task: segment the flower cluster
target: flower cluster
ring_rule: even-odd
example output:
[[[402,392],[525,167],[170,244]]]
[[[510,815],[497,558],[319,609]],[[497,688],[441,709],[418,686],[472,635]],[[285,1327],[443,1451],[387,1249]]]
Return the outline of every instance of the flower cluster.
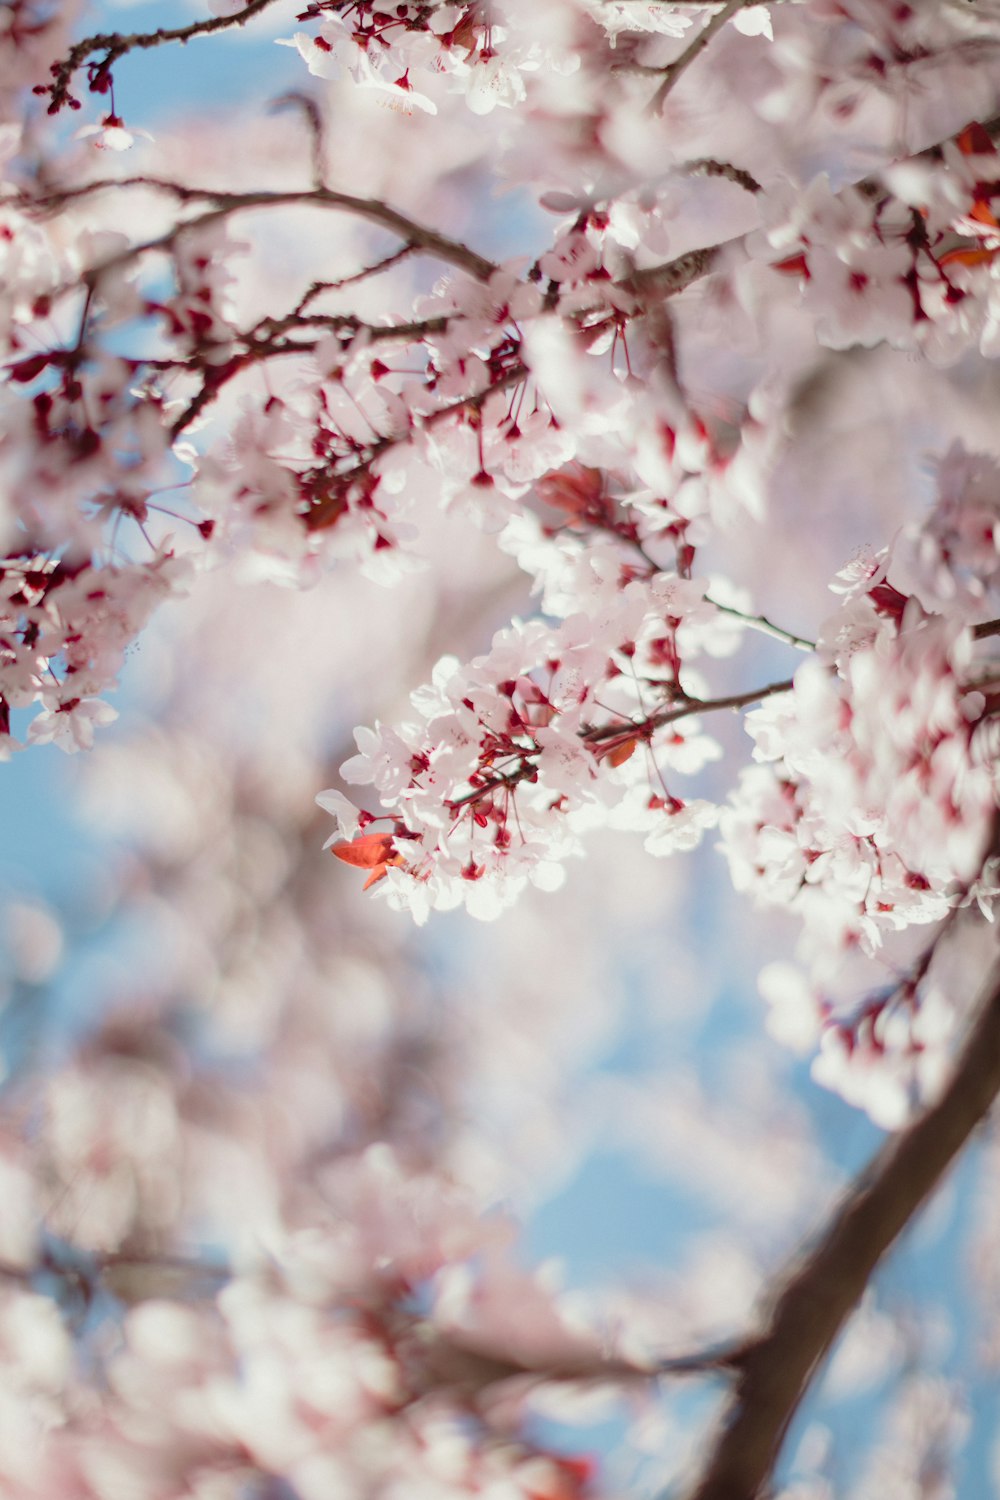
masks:
[[[938,362],[954,362],[972,347],[988,356],[997,352],[1000,315],[996,260],[1000,249],[1000,227],[991,206],[1000,194],[1000,155],[985,128],[973,123],[943,149],[939,162],[910,162],[887,170],[884,183],[866,180],[859,187],[835,192],[826,177],[816,177],[805,192],[770,195],[767,226],[752,245],[752,254],[767,261],[773,269],[801,282],[802,299],[821,341],[833,349],[889,343],[898,347],[916,347]]]
[[[0,754],[5,760],[18,743],[11,735],[10,711],[40,705],[27,730],[32,744],[53,741],[69,752],[91,747],[95,727],[112,721],[118,712],[99,696],[115,685],[127,650],[162,600],[180,586],[187,572],[186,563],[161,548],[149,562],[96,568],[85,563],[54,562],[44,554],[5,558],[0,575]]]
[[[746,773],[734,811],[726,816],[726,842],[737,886],[757,885],[775,902],[799,905],[806,919],[833,948],[855,941],[876,947],[884,930],[937,920],[945,914],[948,894],[971,881],[981,868],[995,795],[991,769],[974,761],[973,746],[985,707],[984,694],[969,687],[973,654],[970,633],[908,604],[898,622],[878,617],[873,605],[869,642],[853,642],[846,657],[821,652],[796,672],[793,692],[751,711],[746,720],[757,758],[770,769]]]
[[[996,893],[989,862],[995,855],[997,804],[995,665],[988,656],[989,628],[978,633],[965,621],[981,607],[996,570],[997,548],[991,533],[997,474],[990,460],[954,448],[938,467],[939,500],[925,520],[902,529],[887,554],[851,564],[836,583],[844,602],[824,627],[816,656],[798,669],[790,692],[753,710],[746,719],[758,766],[746,772],[720,823],[736,887],[799,913],[805,925],[801,949],[810,974],[811,994],[797,981],[774,992],[816,1018],[824,1045],[817,1076],[870,1108],[884,1123],[897,1124],[912,1102],[912,1075],[886,1090],[882,1060],[887,1050],[904,1072],[916,1065],[927,1075],[919,1094],[938,1082],[942,1048],[955,1030],[954,1006],[928,975],[934,944],[913,964],[890,957],[888,983],[859,1001],[855,953],[875,954],[911,926],[947,923],[974,896],[989,916]]]
[[[351,784],[372,784],[386,812],[364,809],[359,816],[336,791],[323,794],[320,802],[338,818],[341,841],[330,840],[341,859],[371,868],[370,882],[384,878],[391,899],[422,914],[464,902],[476,916],[494,916],[529,882],[550,889],[561,880],[561,862],[580,851],[580,834],[602,824],[642,831],[649,852],[660,854],[693,847],[716,818],[716,808],[701,798],[687,803],[668,789],[667,776],[695,772],[722,752],[690,716],[696,704],[680,681],[677,635],[687,605],[697,611],[703,600],[697,585],[657,577],[650,583],[630,582],[598,616],[572,615],[557,629],[536,620],[498,633],[489,652],[463,668],[453,657],[441,660],[429,685],[410,698],[419,717],[411,723],[358,731],[359,753],[342,770]],[[371,830],[384,817],[389,828]]]
[[[472,1251],[485,1251],[497,1230],[480,1219],[471,1200],[433,1177],[406,1173],[387,1148],[377,1148],[342,1170],[334,1198],[351,1217],[305,1232],[282,1235],[240,1269],[208,1269],[139,1253],[103,1259],[51,1238],[38,1256],[40,1291],[8,1284],[0,1293],[4,1312],[0,1370],[8,1412],[31,1442],[0,1453],[0,1475],[9,1493],[28,1497],[54,1491],[88,1500],[114,1500],[126,1482],[131,1493],[154,1500],[166,1485],[209,1500],[280,1481],[307,1500],[343,1491],[388,1493],[402,1482],[430,1496],[496,1492],[521,1500],[576,1500],[584,1494],[591,1467],[519,1438],[491,1415],[487,1397],[495,1387],[537,1382],[539,1369],[491,1347],[459,1286],[446,1289]],[[131,1303],[114,1348],[101,1355],[105,1399],[94,1402],[57,1302],[108,1303],[109,1287]],[[571,1324],[549,1307],[548,1360],[573,1359],[582,1373],[609,1364],[593,1330]],[[536,1280],[514,1274],[510,1283],[540,1311],[547,1302]],[[407,1299],[441,1272],[442,1282],[427,1312],[417,1312]],[[215,1280],[214,1295],[206,1299],[203,1284]],[[188,1296],[169,1296],[174,1281]]]

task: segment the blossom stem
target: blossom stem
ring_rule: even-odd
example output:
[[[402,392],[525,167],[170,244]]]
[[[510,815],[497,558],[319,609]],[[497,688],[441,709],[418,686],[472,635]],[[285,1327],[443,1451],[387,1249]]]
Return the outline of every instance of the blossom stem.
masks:
[[[813,652],[816,648],[815,642],[779,627],[763,615],[748,615],[736,608],[722,603],[706,595],[704,601],[721,612],[736,618],[748,626],[805,652]]]
[[[709,700],[685,699],[680,705],[651,715],[640,721],[625,720],[581,731],[580,738],[591,747],[614,748],[616,739],[624,743],[629,739],[648,740],[656,728],[697,713],[726,709],[737,709],[790,690],[793,684],[790,678],[744,693]],[[458,798],[450,800],[449,805],[455,811],[471,805],[501,788],[511,789],[535,772],[533,757],[540,753],[540,749],[527,747],[521,753],[522,763],[509,775],[499,775]]]

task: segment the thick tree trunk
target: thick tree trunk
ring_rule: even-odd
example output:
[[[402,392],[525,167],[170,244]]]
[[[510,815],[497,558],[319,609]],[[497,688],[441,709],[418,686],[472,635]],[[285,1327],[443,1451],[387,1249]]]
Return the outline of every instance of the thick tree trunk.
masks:
[[[686,1492],[686,1500],[753,1500],[761,1494],[773,1471],[788,1425],[826,1354],[860,1298],[880,1260],[942,1178],[1000,1091],[1000,961],[996,962],[974,1011],[971,1027],[950,1082],[940,1100],[884,1147],[841,1203],[816,1245],[791,1267],[766,1316],[764,1331],[740,1354],[738,1378],[702,1473]]]

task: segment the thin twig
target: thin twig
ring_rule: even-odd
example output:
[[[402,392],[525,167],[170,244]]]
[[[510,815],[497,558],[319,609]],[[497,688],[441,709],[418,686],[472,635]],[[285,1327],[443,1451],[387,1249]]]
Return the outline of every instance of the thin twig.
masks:
[[[86,273],[94,279],[148,252],[170,248],[178,234],[221,220],[233,213],[271,207],[312,206],[351,213],[393,233],[412,246],[464,270],[478,280],[486,281],[497,271],[497,265],[460,242],[422,225],[378,199],[364,198],[326,188],[278,191],[261,190],[241,193],[191,188],[173,181],[142,176],[115,181],[104,179],[73,189],[21,200],[24,206],[52,208],[98,190],[139,187],[172,195],[181,202],[200,202],[214,205],[200,216],[181,222],[159,237],[126,248]]]
[[[301,91],[291,91],[272,100],[268,106],[269,112],[274,113],[290,108],[300,110],[309,133],[313,185],[317,188],[324,188],[328,180],[323,117],[317,101]]]
[[[728,0],[722,9],[712,16],[686,47],[677,59],[664,70],[665,76],[648,107],[651,114],[659,113],[666,98],[686,70],[701,53],[718,31],[741,9],[750,4],[753,0]]]
[[[741,693],[709,699],[698,699],[685,696],[680,704],[660,711],[633,725],[627,720],[582,732],[581,737],[589,743],[598,743],[633,729],[637,736],[692,715],[727,710],[737,710],[793,690],[793,679],[784,679]]]
[[[405,323],[380,325],[367,323],[352,314],[307,313],[297,309],[281,317],[267,317],[248,331],[234,336],[234,341],[246,345],[249,350],[254,351],[258,343],[265,345],[265,353],[269,352],[270,340],[299,328],[326,328],[352,336],[363,332],[370,342],[399,339],[411,342],[445,332],[450,321],[446,314]],[[298,345],[280,346],[276,352],[288,352],[289,348],[300,348],[306,351],[314,345]]]
[[[305,314],[280,320],[278,328],[263,336],[256,330],[234,336],[233,344],[244,344],[244,350],[222,365],[210,366],[197,365],[188,360],[138,360],[144,368],[183,370],[203,376],[203,385],[170,426],[171,439],[176,440],[207,407],[215,402],[225,385],[248,368],[273,358],[308,355],[321,346],[316,340],[281,339],[280,335],[297,327],[324,328],[352,337],[364,330],[371,343],[401,339],[410,341],[443,331],[449,320],[443,316],[406,325],[367,325],[351,315]]]
[[[726,240],[684,254],[671,261],[632,272],[625,283],[627,289],[640,297],[676,295],[715,270],[723,256],[744,254],[748,235],[743,233]],[[882,174],[892,163],[879,172],[848,186],[846,190],[855,191],[867,196],[887,193]],[[908,161],[933,161],[941,158],[942,142],[937,142],[919,152],[901,159]],[[983,128],[995,143],[1000,142],[1000,114],[983,123]]]
[[[816,650],[816,643],[777,626],[763,615],[748,615],[736,608],[722,603],[705,594],[705,602],[721,612],[739,620],[748,627],[759,631],[805,652],[812,652]]]
[[[411,242],[407,242],[378,261],[358,271],[332,281],[316,282],[311,285],[299,303],[299,310],[303,311],[310,302],[325,292],[337,291],[382,273],[400,263],[414,253],[418,247]]]
[[[523,382],[529,378],[529,370],[518,361],[488,388],[479,394],[460,398],[417,418],[414,430],[402,437],[387,436],[373,443],[360,461],[347,470],[336,472],[331,476],[332,486],[329,498],[312,507],[303,518],[307,531],[322,530],[335,523],[340,513],[340,487],[348,485],[385,452],[401,443],[410,441],[415,432],[431,429],[443,421],[464,411],[480,411],[489,398]]]
[[[738,694],[703,700],[683,696],[680,702],[640,720],[624,719],[580,731],[579,738],[590,747],[605,745],[608,741],[632,739],[638,741],[649,740],[656,729],[694,715],[709,712],[740,709],[791,690],[794,685],[792,679],[786,679]],[[448,805],[453,811],[472,804],[500,789],[513,787],[537,773],[533,757],[539,755],[540,747],[533,743],[521,747],[510,756],[519,762],[509,774],[499,774],[462,796],[449,800]]]

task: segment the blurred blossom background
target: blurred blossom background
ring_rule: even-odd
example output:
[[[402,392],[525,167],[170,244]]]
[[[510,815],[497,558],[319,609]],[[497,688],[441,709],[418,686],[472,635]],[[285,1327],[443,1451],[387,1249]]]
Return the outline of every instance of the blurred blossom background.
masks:
[[[442,652],[474,656],[509,617],[533,611],[524,575],[463,515],[448,515],[428,544],[427,567],[384,589],[344,564],[304,592],[227,565],[195,576],[186,599],[165,606],[129,657],[112,724],[85,756],[43,746],[0,767],[3,1091],[0,1130],[4,1167],[58,1254],[118,1258],[100,1298],[69,1313],[107,1340],[115,1309],[170,1294],[195,1303],[212,1276],[266,1254],[278,1236],[351,1214],[366,1172],[439,1180],[474,1200],[505,1264],[562,1290],[561,1307],[631,1347],[676,1352],[708,1347],[746,1329],[757,1295],[883,1138],[869,1119],[814,1082],[807,1061],[772,1036],[757,977],[767,965],[794,962],[794,924],[737,896],[711,839],[693,855],[651,860],[628,834],[598,836],[555,894],[532,891],[491,924],[439,913],[419,929],[321,849],[330,824],[313,802],[354,749],[354,726],[397,717]],[[1000,1430],[996,1127],[987,1127],[876,1279],[786,1446],[781,1479],[789,1494],[888,1495],[901,1474],[950,1472],[955,1494],[1000,1493],[993,1433]],[[908,357],[883,348],[833,357],[786,329],[800,422],[775,474],[767,524],[746,523],[715,564],[753,587],[755,607],[810,637],[830,610],[829,580],[860,545],[881,546],[923,502],[928,480],[902,455],[989,437],[996,377],[920,369],[920,406]],[[304,85],[297,55],[272,43],[295,28],[281,7],[244,33],[129,58],[118,85],[118,111],[155,137],[100,168],[256,186],[303,177],[302,110],[262,105]],[[497,256],[530,249],[538,212],[517,193],[487,198],[474,168],[492,126],[474,117],[445,144],[425,123],[334,92],[326,135],[341,175],[356,154],[370,164],[365,182],[342,183],[411,211],[409,155],[447,148],[437,200],[419,212]],[[559,1451],[594,1455],[611,1493],[656,1494],[681,1472],[714,1408],[714,1381],[664,1382],[654,1398],[540,1406],[536,1429]],[[369,256],[378,236],[351,221],[290,211],[256,226],[236,295],[254,316],[301,295],[319,252],[345,272]],[[717,691],[790,673],[798,659],[778,643],[755,639],[718,667]],[[135,2],[89,9],[89,28],[176,25],[178,6]],[[692,388],[720,389],[710,348],[692,354]],[[703,290],[677,309],[681,328],[712,313]],[[737,718],[714,726],[731,754],[747,755]],[[831,465],[823,446],[850,434],[851,459]],[[183,545],[184,524],[162,515],[154,525]],[[147,211],[124,198],[92,214]],[[495,1309],[501,1331],[514,1319],[514,1297]],[[738,348],[725,378],[735,391],[743,378]],[[224,396],[213,419],[221,431],[234,415]]]

